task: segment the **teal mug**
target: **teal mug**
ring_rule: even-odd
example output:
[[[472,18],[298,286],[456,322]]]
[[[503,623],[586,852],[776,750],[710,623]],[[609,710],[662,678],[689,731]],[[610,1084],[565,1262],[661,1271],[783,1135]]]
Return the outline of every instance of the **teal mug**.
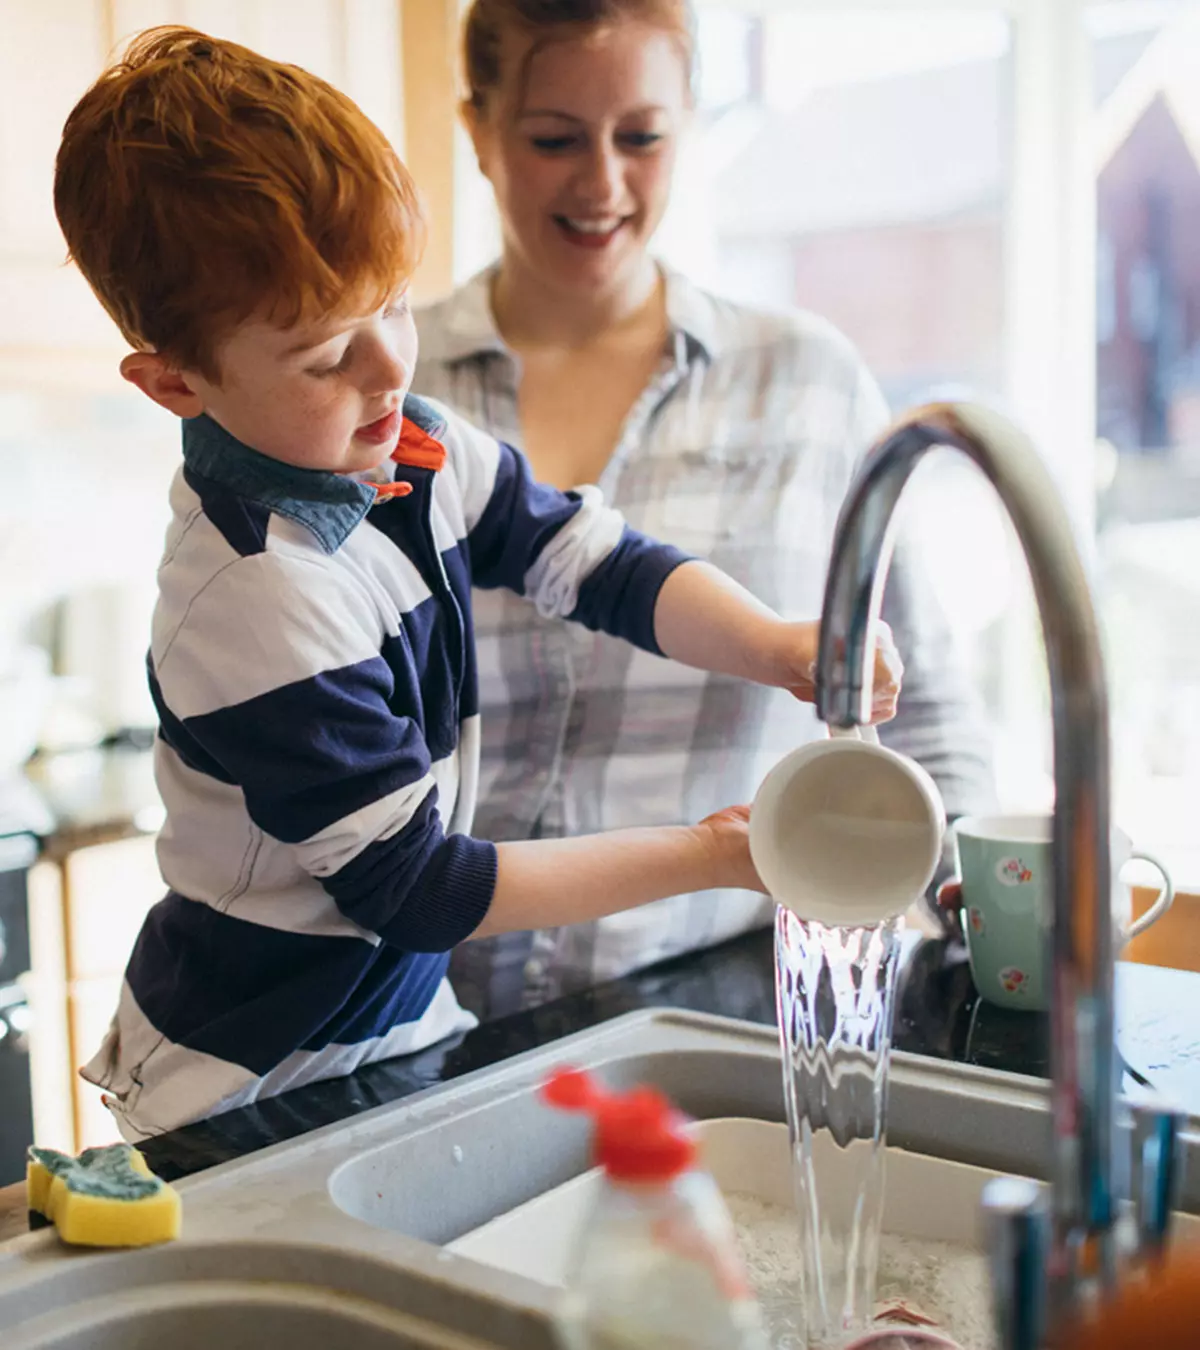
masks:
[[[962,898],[962,920],[972,975],[981,997],[995,1005],[1030,1010],[1046,1010],[1049,1005],[1049,942],[1052,914],[1051,815],[963,816],[954,825]],[[1134,849],[1128,836],[1116,827],[1111,831],[1112,855],[1114,946],[1116,951],[1167,913],[1175,895],[1168,869],[1154,856]],[[1119,874],[1133,858],[1148,862],[1162,874],[1162,891],[1144,915],[1132,923],[1132,893]]]

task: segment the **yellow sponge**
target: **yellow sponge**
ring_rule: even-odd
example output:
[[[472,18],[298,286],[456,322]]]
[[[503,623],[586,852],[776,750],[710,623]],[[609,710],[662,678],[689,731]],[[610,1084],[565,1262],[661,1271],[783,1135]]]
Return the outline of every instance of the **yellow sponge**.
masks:
[[[86,1150],[77,1158],[49,1149],[30,1147],[27,1153],[27,1187],[29,1208],[54,1222],[62,1239],[70,1244],[103,1247],[137,1247],[174,1239],[181,1229],[181,1201],[177,1192],[153,1175],[140,1152],[128,1145],[119,1144]]]

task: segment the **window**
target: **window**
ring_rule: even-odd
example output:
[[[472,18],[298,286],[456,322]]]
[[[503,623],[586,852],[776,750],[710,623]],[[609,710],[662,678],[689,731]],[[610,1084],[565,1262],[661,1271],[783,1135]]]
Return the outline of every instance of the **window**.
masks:
[[[1106,295],[1096,332],[1096,423],[1103,472],[1096,505],[1099,592],[1107,636],[1114,736],[1114,789],[1118,817],[1136,839],[1165,853],[1181,881],[1200,879],[1197,814],[1200,797],[1200,257],[1193,240],[1200,213],[1200,104],[1195,93],[1195,72],[1200,69],[1200,17],[1194,4],[1106,4],[1091,5],[1086,15],[1095,93],[1098,294]]]
[[[691,256],[685,260],[672,220],[665,222],[661,248],[718,291],[756,304],[814,309],[852,336],[895,406],[902,406],[936,388],[966,387],[997,394],[1003,389],[1004,245],[1011,65],[1009,23],[1001,11],[825,10],[805,6],[773,7],[752,18],[744,12],[707,4],[700,11],[700,125],[688,149],[690,181],[674,200],[674,214],[685,218]],[[692,163],[707,166],[702,187]]]
[[[1032,433],[1059,485],[1095,586],[1110,679],[1115,817],[1141,845],[1162,853],[1181,885],[1200,888],[1200,845],[1193,843],[1200,793],[1200,253],[1194,242],[1200,198],[1200,0],[698,0],[700,70],[696,130],[681,155],[676,190],[657,242],[663,256],[714,290],[758,305],[810,308],[832,320],[856,342],[897,410],[929,397],[964,395],[999,403]],[[1010,809],[1048,807],[1052,791],[1047,677],[1031,590],[1012,532],[989,488],[965,463],[947,456],[911,495],[943,601],[966,645],[993,722],[1001,801]]]
[[[721,293],[760,306],[809,308],[830,320],[855,342],[896,411],[944,395],[1007,401],[1010,312],[1007,266],[1012,203],[1015,50],[1011,15],[998,4],[929,8],[861,3],[832,7],[815,0],[752,11],[711,0],[699,8],[700,70],[698,125],[681,166],[681,180],[658,243],[666,257]],[[964,461],[948,456],[928,463],[906,502],[928,556],[929,570],[990,710],[1003,801],[1015,807],[1045,804],[1051,791],[1044,673],[1030,591],[1014,538],[989,485]]]

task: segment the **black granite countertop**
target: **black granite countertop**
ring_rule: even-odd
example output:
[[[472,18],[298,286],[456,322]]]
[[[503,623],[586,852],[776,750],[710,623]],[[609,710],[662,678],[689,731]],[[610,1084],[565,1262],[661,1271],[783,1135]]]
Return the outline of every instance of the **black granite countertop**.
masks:
[[[352,1075],[310,1085],[140,1144],[152,1168],[169,1181],[404,1097],[629,1012],[654,1007],[671,1007],[713,1013],[770,1025],[775,1022],[772,932],[763,930],[511,1016],[492,1021],[417,1054],[368,1066]],[[982,1067],[1040,1076],[1047,1074],[1048,1018],[1043,1014],[1006,1010],[978,1001],[961,945],[913,936],[898,980],[895,1048]],[[1200,975],[1118,963],[1118,1013],[1120,1049],[1133,1072],[1124,1085],[1135,1092],[1139,1080],[1151,1082],[1193,1113],[1200,1111]]]
[[[39,836],[44,857],[60,860],[82,848],[157,833],[165,814],[154,782],[152,751],[144,741],[125,741],[37,756],[24,767],[21,784],[25,795],[22,806],[26,829]]]
[[[172,1180],[395,1100],[632,1011],[665,1006],[713,1013],[771,1025],[775,1021],[772,933],[764,930],[508,1017],[497,1019],[416,1055],[372,1065],[348,1077],[315,1084],[145,1142],[143,1148],[153,1168]],[[894,1043],[898,1049],[977,1066],[1038,1076],[1047,1074],[1048,1019],[1042,1014],[1005,1010],[978,1000],[961,944],[922,938],[910,934],[899,981]],[[28,765],[25,776],[51,818],[39,832],[45,856],[62,858],[79,847],[156,832],[163,818],[148,747],[131,742],[41,757]],[[1118,967],[1118,1042],[1132,1073],[1124,1082],[1129,1091],[1148,1081],[1190,1112],[1200,1115],[1200,974],[1119,962]]]

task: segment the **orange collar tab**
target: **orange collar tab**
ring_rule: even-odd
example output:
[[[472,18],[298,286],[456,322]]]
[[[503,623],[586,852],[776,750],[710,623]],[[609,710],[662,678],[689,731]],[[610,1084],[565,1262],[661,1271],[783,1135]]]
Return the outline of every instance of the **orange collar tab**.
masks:
[[[400,436],[397,446],[391,457],[393,461],[406,466],[430,470],[436,472],[441,470],[444,465],[447,453],[444,445],[422,429],[413,421],[406,417],[402,421]]]
[[[367,485],[374,488],[377,502],[383,500],[406,497],[412,493],[414,489],[411,483],[401,480],[384,483],[371,483]]]

